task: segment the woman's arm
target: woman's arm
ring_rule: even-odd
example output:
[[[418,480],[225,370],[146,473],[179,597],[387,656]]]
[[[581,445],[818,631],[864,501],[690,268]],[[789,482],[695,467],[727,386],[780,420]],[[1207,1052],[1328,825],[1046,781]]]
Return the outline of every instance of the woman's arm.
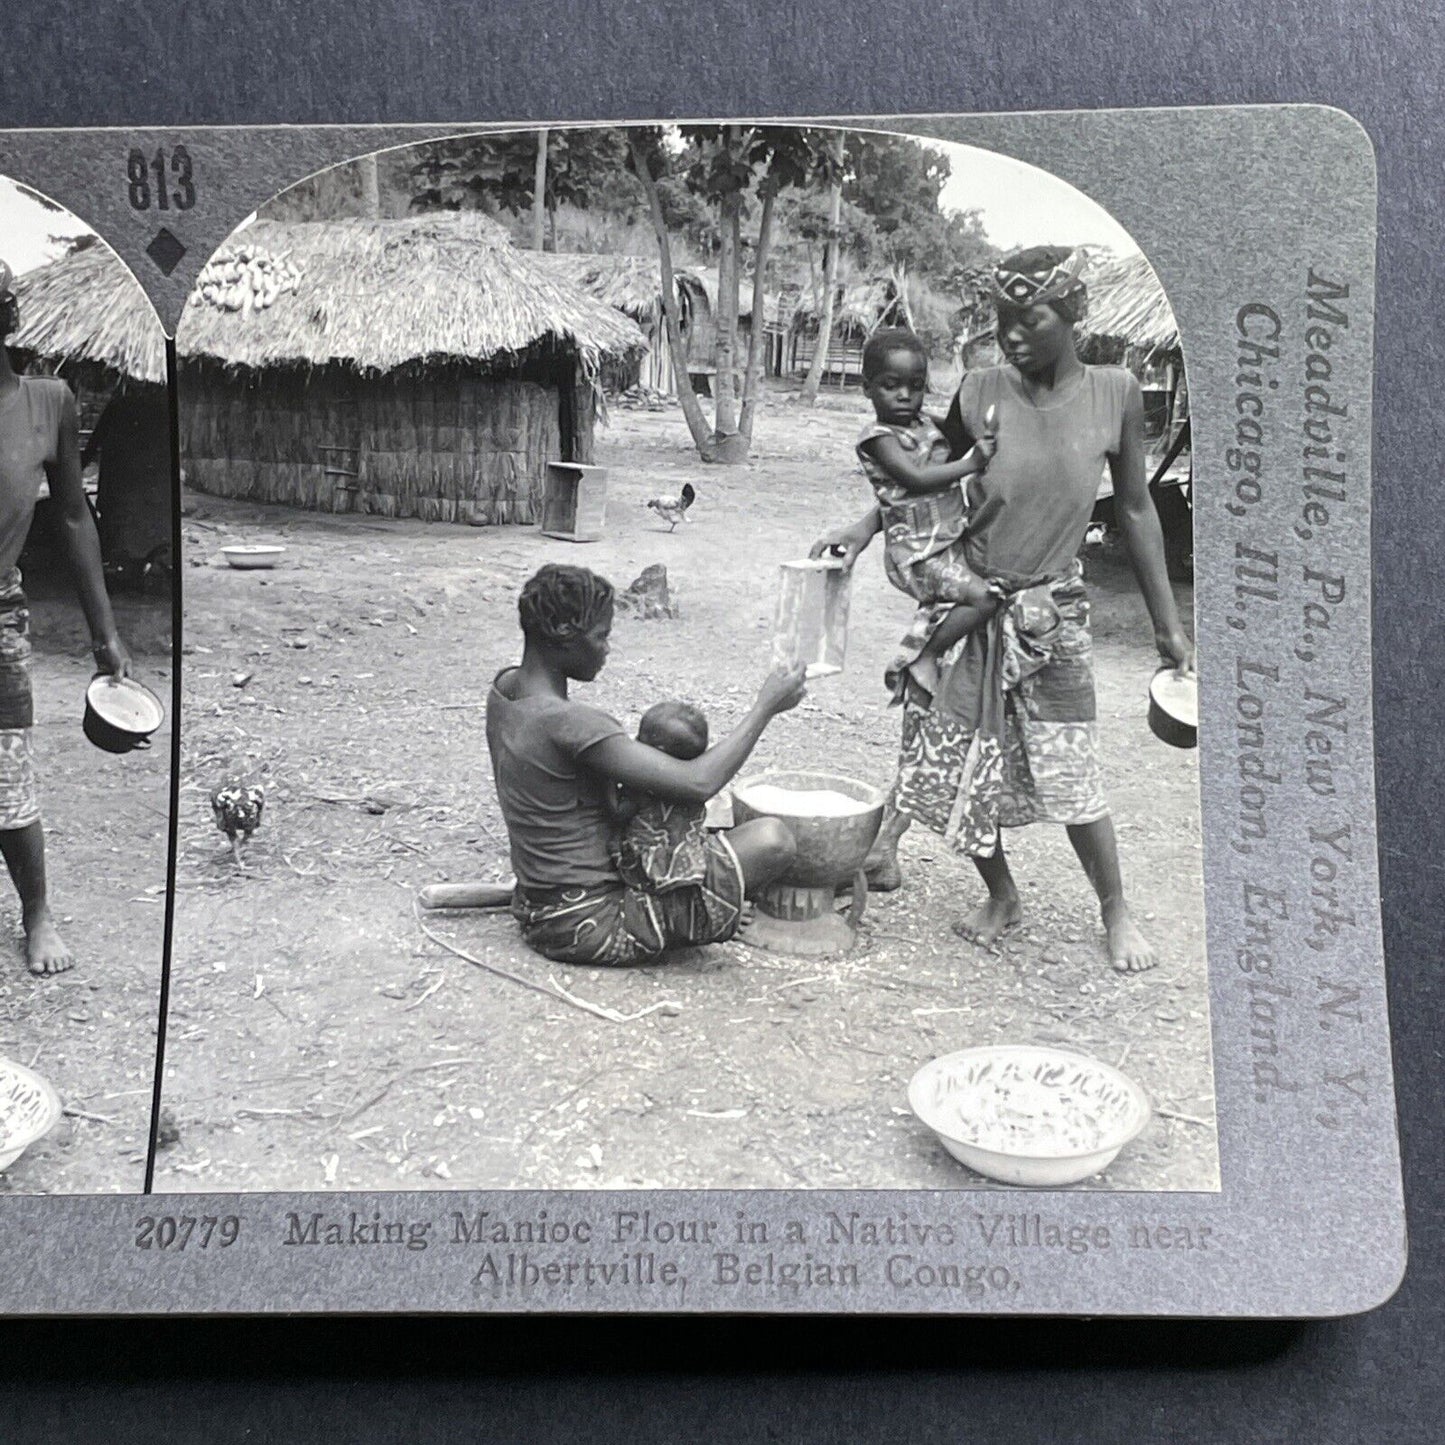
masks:
[[[1160,655],[1181,671],[1193,671],[1194,649],[1183,629],[1167,573],[1162,528],[1147,484],[1143,436],[1143,397],[1137,382],[1133,382],[1126,400],[1119,451],[1109,456],[1116,514],[1134,572],[1150,614]]]
[[[960,384],[953,397],[948,411],[942,418],[934,417],[935,423],[949,444],[949,456],[954,459],[963,457],[975,444],[977,439],[970,430],[963,416],[961,393],[966,375],[960,378]]]
[[[919,464],[905,449],[896,436],[889,435],[871,438],[861,446],[890,479],[911,493],[924,494],[943,491],[965,478],[984,470],[991,453],[983,443],[976,444],[960,459],[943,463]]]
[[[809,553],[810,558],[818,559],[830,554],[840,554],[845,568],[851,568],[861,554],[882,529],[881,512],[876,504],[855,523],[830,531],[813,543]]]
[[[753,705],[740,725],[696,759],[680,760],[619,733],[592,745],[582,753],[582,762],[593,774],[607,782],[644,791],[664,800],[678,802],[705,802],[719,792],[744,764],[772,717],[797,705],[805,691],[803,663],[775,670],[764,683]]]
[[[119,638],[104,581],[99,540],[82,483],[77,406],[73,395],[67,390],[61,413],[56,463],[46,469],[52,498],[60,512],[60,535],[91,636],[95,661],[100,668],[119,677],[128,674],[131,657]]]

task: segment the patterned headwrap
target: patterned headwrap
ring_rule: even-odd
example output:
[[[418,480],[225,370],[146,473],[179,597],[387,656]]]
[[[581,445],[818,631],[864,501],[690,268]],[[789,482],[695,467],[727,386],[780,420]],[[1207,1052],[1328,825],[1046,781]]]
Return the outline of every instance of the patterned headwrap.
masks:
[[[990,279],[991,295],[994,303],[1020,308],[1064,302],[1076,320],[1081,317],[1087,292],[1082,276],[1087,260],[1086,252],[1077,248],[1059,260],[1057,251],[1017,252],[1002,259],[996,267]]]

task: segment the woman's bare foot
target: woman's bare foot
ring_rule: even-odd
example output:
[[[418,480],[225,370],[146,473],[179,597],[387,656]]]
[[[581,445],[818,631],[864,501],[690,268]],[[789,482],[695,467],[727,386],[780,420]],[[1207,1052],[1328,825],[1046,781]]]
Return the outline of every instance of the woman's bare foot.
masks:
[[[989,896],[979,907],[963,919],[954,924],[953,931],[962,938],[984,947],[992,947],[1005,932],[1021,923],[1022,915],[1019,897],[1015,894],[1002,897]]]
[[[1114,969],[1122,973],[1143,973],[1157,966],[1158,960],[1153,948],[1135,924],[1126,906],[1122,904],[1106,911],[1104,917],[1110,960]]]
[[[33,974],[39,976],[55,975],[69,970],[74,965],[74,958],[60,935],[47,905],[41,904],[28,911],[24,921],[28,969]]]

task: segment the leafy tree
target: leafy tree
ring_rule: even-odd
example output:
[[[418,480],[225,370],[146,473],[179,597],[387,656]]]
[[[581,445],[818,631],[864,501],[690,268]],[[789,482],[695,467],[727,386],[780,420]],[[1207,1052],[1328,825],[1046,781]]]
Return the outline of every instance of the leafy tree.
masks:
[[[979,212],[945,213],[940,209],[941,194],[952,172],[948,156],[910,137],[860,131],[848,138],[848,171],[843,194],[874,219],[881,254],[875,259],[901,275],[916,271],[938,276],[962,266],[980,264],[996,251],[987,240]]]
[[[785,192],[778,199],[776,223],[778,233],[773,252],[773,283],[783,278],[795,278],[806,269],[815,311],[821,308],[823,278],[830,232],[837,230],[839,262],[845,259],[857,270],[868,271],[883,255],[880,237],[874,219],[854,203],[841,197],[836,228],[831,224],[831,192],[810,188]]]
[[[533,214],[539,153],[537,132],[460,137],[416,147],[410,171],[414,187],[409,206],[414,211],[474,210],[518,216]],[[627,133],[617,128],[553,129],[547,133],[543,204],[555,246],[555,219],[558,206],[596,207],[635,215],[645,202],[627,168]]]
[[[678,394],[693,438],[704,460],[731,463],[747,459],[762,382],[766,280],[779,190],[804,184],[817,163],[816,145],[809,133],[793,128],[729,125],[687,126],[668,138],[657,128],[636,128],[630,135],[632,167],[647,196],[661,263],[664,311]],[[664,195],[691,197],[690,213],[697,219],[699,202],[713,219],[719,270],[716,316],[716,375],[714,420],[710,429],[689,381],[678,322],[673,245]],[[744,368],[741,399],[736,386],[739,305],[744,246],[741,223],[751,207],[757,210],[758,222],[753,261],[753,321]]]
[[[659,247],[665,307],[678,389],[693,437],[704,460],[733,463],[747,458],[761,386],[766,280],[777,196],[783,188],[804,185],[818,164],[818,146],[811,133],[795,128],[729,124],[688,126],[680,128],[681,151],[667,144],[657,129],[636,130],[631,135],[633,169],[645,187]],[[663,200],[663,182],[680,181],[687,193],[704,202],[715,218],[719,275],[716,312],[716,375],[714,421],[710,433],[692,391],[674,324],[675,287],[671,240]],[[736,384],[739,306],[743,252],[742,221],[751,204],[759,212],[753,270],[753,317],[740,400]]]
[[[410,147],[396,150],[378,152],[319,171],[277,194],[260,209],[265,218],[284,221],[311,221],[343,218],[396,217],[408,214],[412,191],[410,172],[412,161]],[[376,189],[374,195],[370,189],[374,178]]]

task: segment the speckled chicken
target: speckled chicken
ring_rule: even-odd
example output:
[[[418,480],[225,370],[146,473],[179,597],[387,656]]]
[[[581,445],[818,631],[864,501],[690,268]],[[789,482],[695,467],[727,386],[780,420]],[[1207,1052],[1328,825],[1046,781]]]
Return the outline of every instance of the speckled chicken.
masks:
[[[237,866],[243,867],[242,848],[260,826],[264,805],[264,790],[258,785],[247,785],[235,780],[228,780],[210,794],[210,802],[217,826],[228,837]]]
[[[685,519],[685,514],[696,498],[696,492],[691,483],[684,483],[679,496],[675,497],[660,496],[649,500],[645,505],[669,523],[670,532],[675,530],[677,524]]]

